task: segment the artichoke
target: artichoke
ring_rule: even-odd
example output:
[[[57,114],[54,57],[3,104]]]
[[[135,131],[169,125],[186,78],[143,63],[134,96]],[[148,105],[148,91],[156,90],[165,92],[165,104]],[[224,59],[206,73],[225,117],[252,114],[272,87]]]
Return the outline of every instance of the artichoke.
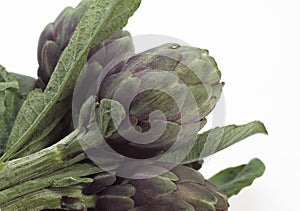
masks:
[[[208,51],[190,47],[184,47],[174,44],[167,44],[130,57],[119,62],[120,56],[128,52],[132,54],[134,47],[129,33],[121,30],[106,41],[91,49],[87,59],[93,62],[89,71],[91,76],[104,67],[108,72],[100,87],[99,100],[113,98],[119,83],[124,89],[122,95],[129,99],[128,93],[128,86],[134,85],[131,81],[142,81],[147,78],[145,84],[150,84],[156,81],[158,85],[170,80],[170,74],[161,75],[162,72],[174,74],[180,79],[173,79],[172,83],[166,84],[167,94],[157,90],[148,90],[135,96],[128,113],[129,121],[125,121],[118,133],[109,138],[108,142],[114,150],[131,157],[138,158],[153,157],[170,148],[176,140],[188,140],[194,138],[196,134],[206,123],[205,118],[214,107],[220,96],[222,85],[219,80],[221,75],[213,58],[208,55]],[[91,0],[84,0],[75,8],[66,8],[53,23],[48,24],[40,36],[38,47],[38,57],[39,67],[36,88],[45,89],[61,55],[80,21],[89,7]],[[77,115],[81,106],[86,98],[80,96],[73,99],[78,106],[67,112],[62,120],[61,125],[53,130],[53,142],[59,141],[55,134],[59,129],[63,131],[58,133],[64,136],[73,129],[71,115]],[[141,87],[135,87],[130,93],[137,94]],[[191,91],[192,96],[186,96],[185,86]],[[143,133],[141,138],[136,136],[135,130]],[[87,88],[83,82],[82,90],[84,95]],[[149,115],[154,111],[162,111],[157,115]],[[109,64],[115,59],[114,66]],[[174,106],[174,99],[178,99]],[[154,120],[152,125],[149,119]],[[184,127],[183,133],[179,132]],[[147,133],[148,139],[144,137]],[[94,55],[98,63],[95,62]]]
[[[116,61],[111,65],[106,65],[106,75],[101,83],[98,96],[99,100],[104,99],[112,99],[121,103],[125,108],[127,115],[117,131],[110,137],[106,139],[107,143],[117,152],[130,157],[137,158],[147,158],[158,155],[167,150],[178,140],[183,142],[194,138],[206,122],[205,118],[215,106],[220,97],[223,85],[220,81],[221,74],[214,59],[210,57],[207,50],[173,44],[166,44],[147,51],[134,55],[120,61]]]
[[[80,21],[89,7],[91,0],[83,0],[76,8],[68,7],[63,10],[53,23],[49,23],[44,29],[41,34],[39,39],[37,55],[39,67],[38,70],[38,78],[35,87],[44,90],[46,87],[62,53],[69,43],[70,40]],[[130,36],[129,32],[125,31],[119,31],[104,42],[98,45],[93,47],[89,52],[88,59],[92,57],[95,53],[102,49],[109,44],[121,38]],[[101,65],[105,65],[116,55],[102,55]],[[133,47],[132,39],[128,39],[124,42],[124,46],[129,47],[130,51]],[[120,48],[125,49],[121,45]]]
[[[226,169],[207,180],[197,171],[203,164],[201,157],[211,155],[215,150],[206,151],[220,138],[216,152],[256,133],[268,134],[263,124],[257,121],[244,125],[232,125],[213,129],[198,135],[199,130],[205,125],[207,116],[215,106],[221,94],[223,84],[220,80],[221,74],[214,59],[209,54],[207,50],[175,44],[166,44],[135,55],[133,41],[128,31],[121,31],[142,0],[83,0],[76,8],[66,8],[53,23],[48,24],[40,36],[38,48],[38,80],[15,74],[7,73],[0,64],[0,71],[3,77],[2,90],[2,102],[5,129],[0,134],[2,144],[7,146],[0,160],[0,211],[43,210],[110,210],[171,211],[175,210],[228,211],[228,198],[236,194],[264,173],[265,167],[260,160],[254,159],[247,164]],[[17,117],[13,125],[5,122],[13,119],[5,117]],[[39,89],[28,92],[34,87]]]
[[[166,211],[192,210],[199,211],[227,211],[229,206],[228,204],[226,195],[219,190],[218,188],[208,181],[206,181],[200,173],[190,168],[183,166],[178,166],[172,170],[172,171],[160,176],[147,179],[135,180],[122,180],[117,184],[111,186],[105,189],[98,194],[96,205],[96,210],[123,211],[133,210],[148,211],[153,210],[157,211],[161,210]]]
[[[76,28],[91,4],[91,0],[83,0],[76,8],[68,7],[63,10],[53,23],[50,23],[45,27],[40,36],[38,44],[37,56],[39,65],[38,72],[38,78],[35,83],[35,88],[38,88],[44,91],[48,83],[62,53],[67,46]],[[114,57],[114,55],[122,54],[128,51],[132,52],[134,48],[132,40],[129,32],[121,30],[102,43],[93,47],[90,51],[87,59],[91,58],[95,53],[102,49],[103,54],[100,61],[101,65],[105,65],[111,61]],[[27,155],[37,151],[58,141],[64,137],[74,129],[74,127],[72,123],[74,111],[72,111],[71,104],[72,101],[70,100],[69,110],[64,114],[62,119],[58,124],[48,135],[51,138],[40,145],[40,147],[30,147],[20,154],[19,157]],[[118,46],[117,50],[109,48],[111,42],[116,42]]]
[[[54,22],[47,25],[41,34],[39,39],[38,46],[38,61],[39,65],[38,72],[38,79],[36,83],[36,87],[44,90],[50,78],[63,51],[66,47],[75,30],[81,19],[89,7],[89,0],[83,0],[76,8],[68,7],[64,9]]]

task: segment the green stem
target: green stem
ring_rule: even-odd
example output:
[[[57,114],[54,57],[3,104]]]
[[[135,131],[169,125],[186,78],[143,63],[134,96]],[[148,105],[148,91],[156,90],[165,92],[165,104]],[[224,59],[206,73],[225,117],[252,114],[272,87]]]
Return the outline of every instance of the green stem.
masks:
[[[95,207],[95,203],[96,199],[95,196],[86,196],[81,193],[83,187],[79,186],[72,186],[74,187],[62,188],[58,188],[44,189],[24,196],[16,199],[5,204],[1,206],[0,210],[7,211],[34,211],[46,209],[58,209],[62,208],[70,210],[86,210],[89,208]]]
[[[45,188],[54,187],[64,187],[77,184],[86,183],[91,183],[93,179],[89,178],[81,178],[86,176],[96,174],[103,171],[98,167],[93,164],[85,163],[79,163],[81,164],[76,164],[53,173],[49,175],[32,180],[26,182],[12,187],[4,190],[0,191],[0,205],[1,205],[24,195],[41,190]]]
[[[75,155],[70,155],[70,153],[74,153],[72,147],[70,150],[68,146],[74,141],[77,142],[77,138],[80,132],[79,130],[76,130],[56,144],[52,146],[31,155],[4,163],[0,163],[0,190],[11,187],[19,183],[34,179],[34,178],[49,174],[62,168],[69,166],[82,160],[86,158],[83,153],[78,153]]]

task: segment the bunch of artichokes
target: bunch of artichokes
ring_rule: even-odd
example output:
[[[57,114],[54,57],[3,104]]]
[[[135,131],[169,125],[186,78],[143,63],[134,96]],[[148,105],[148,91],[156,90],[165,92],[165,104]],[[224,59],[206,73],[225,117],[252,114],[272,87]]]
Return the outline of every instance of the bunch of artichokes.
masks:
[[[264,172],[264,165],[260,160],[254,159],[248,164],[224,170],[207,181],[198,171],[202,166],[204,158],[254,134],[267,132],[263,124],[258,120],[241,126],[231,125],[214,129],[198,134],[207,122],[206,118],[212,111],[220,98],[224,83],[221,80],[221,74],[215,61],[206,50],[188,46],[181,46],[175,43],[169,43],[135,54],[133,40],[129,32],[122,30],[128,19],[139,6],[141,0],[84,0],[75,8],[66,8],[53,23],[48,24],[41,34],[38,45],[38,79],[8,72],[0,65],[0,98],[1,108],[0,152],[2,156],[0,160],[0,210],[105,210],[110,211],[145,210],[177,210],[226,211],[229,207],[228,198],[240,192],[241,189],[249,185]],[[159,167],[153,164],[136,166],[128,166],[123,158],[133,159],[138,162],[156,157],[160,158],[172,148],[168,161],[158,163]],[[119,173],[126,167],[132,177],[126,177]],[[110,152],[117,154],[121,161],[115,162],[113,157],[108,156]],[[187,153],[180,159],[175,159],[189,146]],[[97,160],[106,162],[105,166],[100,165]],[[158,167],[162,173],[155,174]],[[100,78],[101,83],[94,83]]]

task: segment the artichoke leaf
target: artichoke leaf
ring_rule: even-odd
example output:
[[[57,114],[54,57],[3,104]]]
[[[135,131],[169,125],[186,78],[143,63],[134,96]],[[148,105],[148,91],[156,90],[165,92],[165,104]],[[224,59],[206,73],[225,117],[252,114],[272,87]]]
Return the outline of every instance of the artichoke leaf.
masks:
[[[5,68],[0,65],[0,156],[5,149],[6,143],[18,112],[21,106],[29,92],[33,89],[34,83],[35,80],[33,78],[13,73],[8,73]]]
[[[103,138],[109,137],[115,132],[116,132],[121,123],[125,118],[126,117],[126,113],[122,105],[118,102],[113,100],[107,99],[102,99],[100,102],[99,106],[96,110],[96,120],[101,130],[101,134],[105,137]]]
[[[223,127],[218,127],[210,130],[198,135],[195,144],[190,152],[182,163],[185,164],[194,163],[192,162],[198,161],[206,157],[222,150],[255,134],[268,134],[268,133],[263,123],[259,121],[254,121],[247,124],[241,125],[230,125]]]
[[[247,164],[238,166],[226,169],[220,172],[208,180],[213,183],[221,189],[227,196],[228,197],[230,197],[237,194],[244,188],[251,185],[255,179],[263,175],[263,174],[265,170],[265,165],[258,159],[256,158],[252,160]]]

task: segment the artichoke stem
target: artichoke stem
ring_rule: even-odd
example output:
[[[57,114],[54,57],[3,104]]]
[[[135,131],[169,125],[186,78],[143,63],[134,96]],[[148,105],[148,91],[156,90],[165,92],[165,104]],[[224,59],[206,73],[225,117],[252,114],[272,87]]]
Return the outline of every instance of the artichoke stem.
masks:
[[[31,155],[17,159],[6,162],[0,163],[0,190],[6,189],[20,183],[28,181],[41,176],[46,175],[63,168],[83,160],[87,157],[82,153],[67,160],[69,150],[66,150],[68,146],[71,143],[76,140],[76,139],[79,134],[79,130],[76,130],[56,144],[52,146]]]

